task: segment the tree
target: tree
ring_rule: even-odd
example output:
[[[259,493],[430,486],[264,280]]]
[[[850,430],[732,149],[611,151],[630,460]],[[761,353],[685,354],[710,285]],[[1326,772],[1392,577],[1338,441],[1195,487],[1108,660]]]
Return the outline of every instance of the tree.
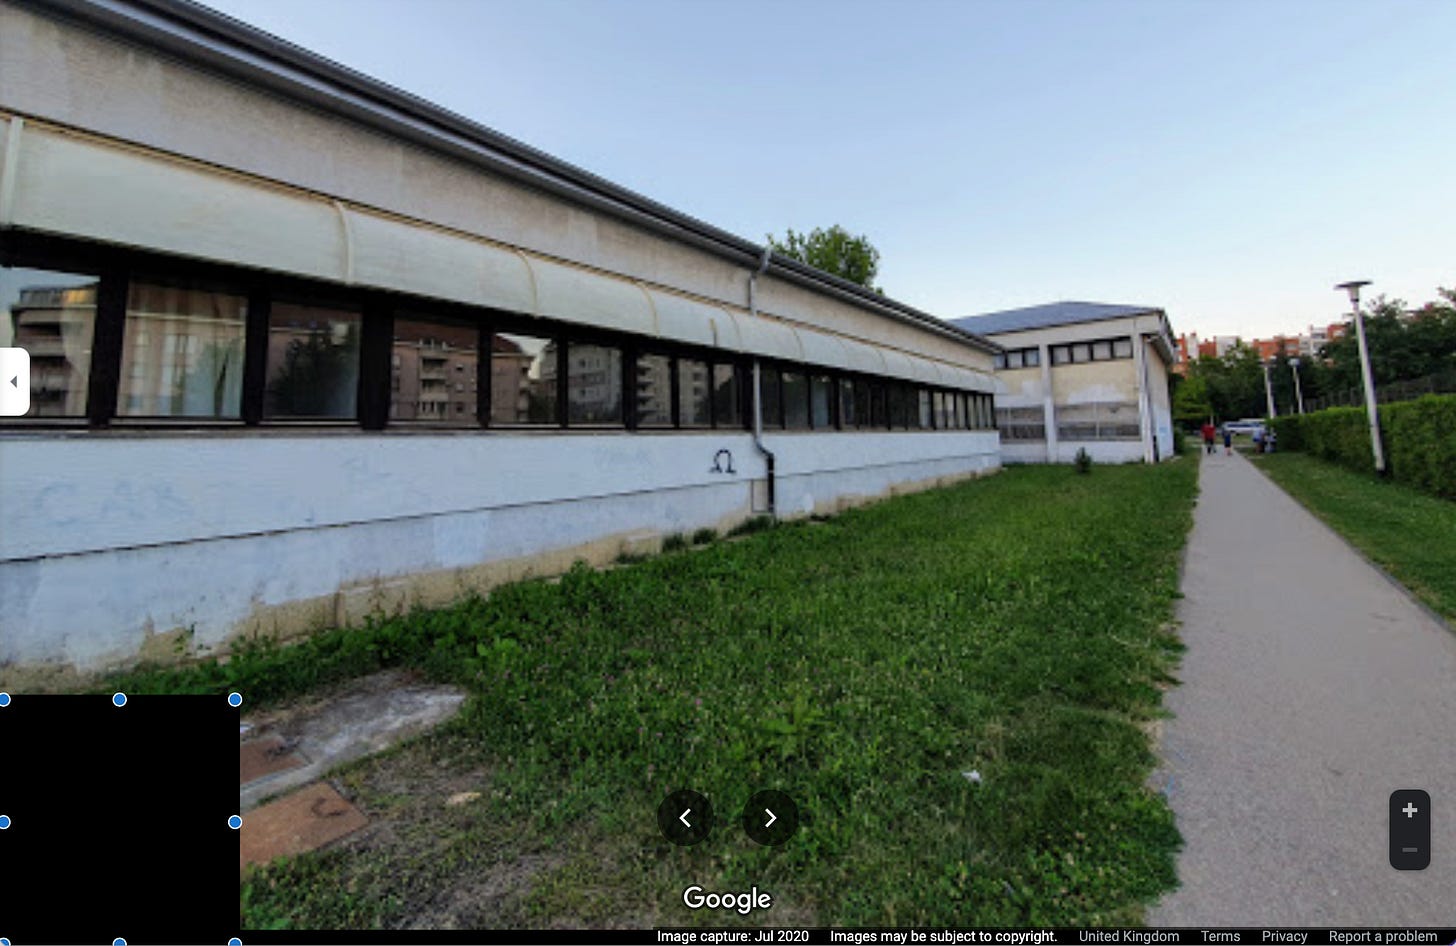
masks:
[[[1209,395],[1207,378],[1203,376],[1191,376],[1179,379],[1175,384],[1172,401],[1172,410],[1175,421],[1185,427],[1198,427],[1212,416],[1213,410]]]
[[[1411,318],[1404,316],[1408,306],[1401,300],[1391,300],[1382,295],[1367,303],[1364,315],[1365,331],[1373,378],[1377,386],[1456,370],[1456,290],[1438,289],[1442,301],[1427,304]],[[1362,383],[1357,340],[1353,325],[1347,323],[1347,333],[1323,346],[1321,354],[1326,363],[1318,373],[1320,385],[1330,392],[1361,387]]]
[[[767,235],[767,242],[774,252],[797,260],[822,271],[879,292],[884,291],[873,284],[878,269],[879,253],[864,235],[854,236],[839,224],[826,229],[816,228],[808,234],[799,233],[789,228],[782,243],[771,234]]]
[[[1257,352],[1240,342],[1221,357],[1202,356],[1190,364],[1186,385],[1200,383],[1205,387],[1207,403],[1216,420],[1220,422],[1248,417],[1260,417],[1266,413],[1263,372]]]

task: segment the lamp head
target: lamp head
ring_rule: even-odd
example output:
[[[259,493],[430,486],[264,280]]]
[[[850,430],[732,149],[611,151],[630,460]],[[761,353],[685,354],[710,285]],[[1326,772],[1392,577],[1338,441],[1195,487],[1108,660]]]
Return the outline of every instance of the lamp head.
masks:
[[[1368,280],[1356,280],[1339,284],[1333,288],[1346,290],[1353,305],[1358,307],[1359,302],[1360,288],[1372,283]]]

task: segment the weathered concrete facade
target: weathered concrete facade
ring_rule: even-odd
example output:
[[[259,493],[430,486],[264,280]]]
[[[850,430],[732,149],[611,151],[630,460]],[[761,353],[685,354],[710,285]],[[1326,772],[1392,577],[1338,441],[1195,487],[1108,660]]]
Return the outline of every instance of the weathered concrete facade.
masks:
[[[1025,324],[1013,329],[995,330],[999,314],[958,320],[962,326],[981,331],[1005,348],[1016,365],[996,369],[1002,389],[996,400],[1003,435],[1002,458],[1007,463],[1070,463],[1084,448],[1095,462],[1155,462],[1173,456],[1169,377],[1174,345],[1166,315],[1159,309],[1090,305],[1088,312],[1073,308],[1090,304],[1069,303],[1004,313],[1021,323],[1052,322],[1045,325]],[[1016,436],[1018,428],[1028,433],[1023,439]],[[1068,317],[1080,317],[1080,321],[1058,321]],[[1085,349],[1089,360],[1078,360]],[[1095,354],[1090,347],[1104,344]]]
[[[290,280],[287,291],[336,292],[364,307],[365,334],[378,308],[441,305],[559,332],[578,326],[631,346],[677,346],[683,358],[719,359],[751,379],[759,361],[835,379],[941,391],[950,399],[989,395],[992,344],[870,297],[711,244],[724,238],[679,224],[665,208],[651,227],[640,207],[617,213],[599,193],[580,200],[494,172],[470,156],[488,146],[442,129],[429,144],[349,114],[346,89],[333,108],[299,98],[317,77],[292,75],[284,62],[266,82],[245,82],[225,58],[267,57],[267,48],[155,47],[141,34],[59,16],[52,7],[0,1],[0,265],[67,269],[94,252],[111,280],[147,278],[174,259],[190,279],[235,279],[266,295],[271,274]],[[955,413],[955,429],[870,429],[836,401],[828,430],[763,429],[759,450],[752,421],[712,430],[444,430],[360,421],[347,423],[139,422],[95,414],[51,424],[0,424],[0,683],[18,686],[154,656],[218,650],[242,633],[291,635],[417,604],[435,604],[524,575],[556,573],[578,558],[604,564],[625,551],[652,550],[666,534],[731,526],[756,513],[799,516],[997,470],[1001,461],[996,432]],[[96,325],[126,319],[124,291],[108,313],[103,282]]]

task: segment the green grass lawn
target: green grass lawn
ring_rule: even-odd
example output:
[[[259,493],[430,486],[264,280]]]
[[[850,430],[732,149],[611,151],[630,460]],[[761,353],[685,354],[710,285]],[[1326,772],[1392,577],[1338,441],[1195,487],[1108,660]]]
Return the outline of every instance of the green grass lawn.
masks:
[[[1098,466],[1086,477],[1064,467],[1014,468],[992,478],[890,500],[824,521],[797,523],[599,573],[580,566],[558,582],[527,581],[451,608],[330,634],[303,648],[251,651],[229,666],[132,679],[134,690],[245,687],[274,698],[368,666],[400,662],[466,685],[472,693],[459,719],[431,735],[341,771],[335,781],[373,819],[370,827],[341,846],[253,871],[241,885],[243,926],[627,926],[707,924],[1083,925],[1139,923],[1144,905],[1172,887],[1179,837],[1164,799],[1144,785],[1154,761],[1148,736],[1180,647],[1169,626],[1196,484],[1196,464],[1180,460],[1155,468]],[[754,845],[737,822],[747,798],[766,787],[790,793],[803,813],[799,832],[780,849]],[[653,812],[668,792],[685,786],[711,798],[718,827],[693,848],[674,847],[657,832]],[[688,913],[679,898],[689,882],[711,890],[769,890],[776,904],[769,914]],[[481,797],[452,807],[444,799],[465,790]]]
[[[1448,620],[1456,620],[1456,503],[1427,494],[1402,484],[1383,481],[1301,453],[1277,453],[1253,459],[1273,480]]]

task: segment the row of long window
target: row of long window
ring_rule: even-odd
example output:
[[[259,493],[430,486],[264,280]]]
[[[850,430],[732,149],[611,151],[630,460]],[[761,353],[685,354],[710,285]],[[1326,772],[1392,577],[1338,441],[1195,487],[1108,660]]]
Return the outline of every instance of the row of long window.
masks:
[[[31,352],[32,417],[108,422],[113,419],[242,422],[359,422],[372,429],[393,425],[663,429],[746,429],[752,414],[749,359],[500,313],[445,307],[423,311],[389,297],[329,298],[267,286],[218,284],[147,276],[146,271],[101,274],[14,266],[0,267],[0,305],[15,345]],[[764,424],[773,430],[990,429],[996,423],[990,396],[780,362],[762,367]]]

